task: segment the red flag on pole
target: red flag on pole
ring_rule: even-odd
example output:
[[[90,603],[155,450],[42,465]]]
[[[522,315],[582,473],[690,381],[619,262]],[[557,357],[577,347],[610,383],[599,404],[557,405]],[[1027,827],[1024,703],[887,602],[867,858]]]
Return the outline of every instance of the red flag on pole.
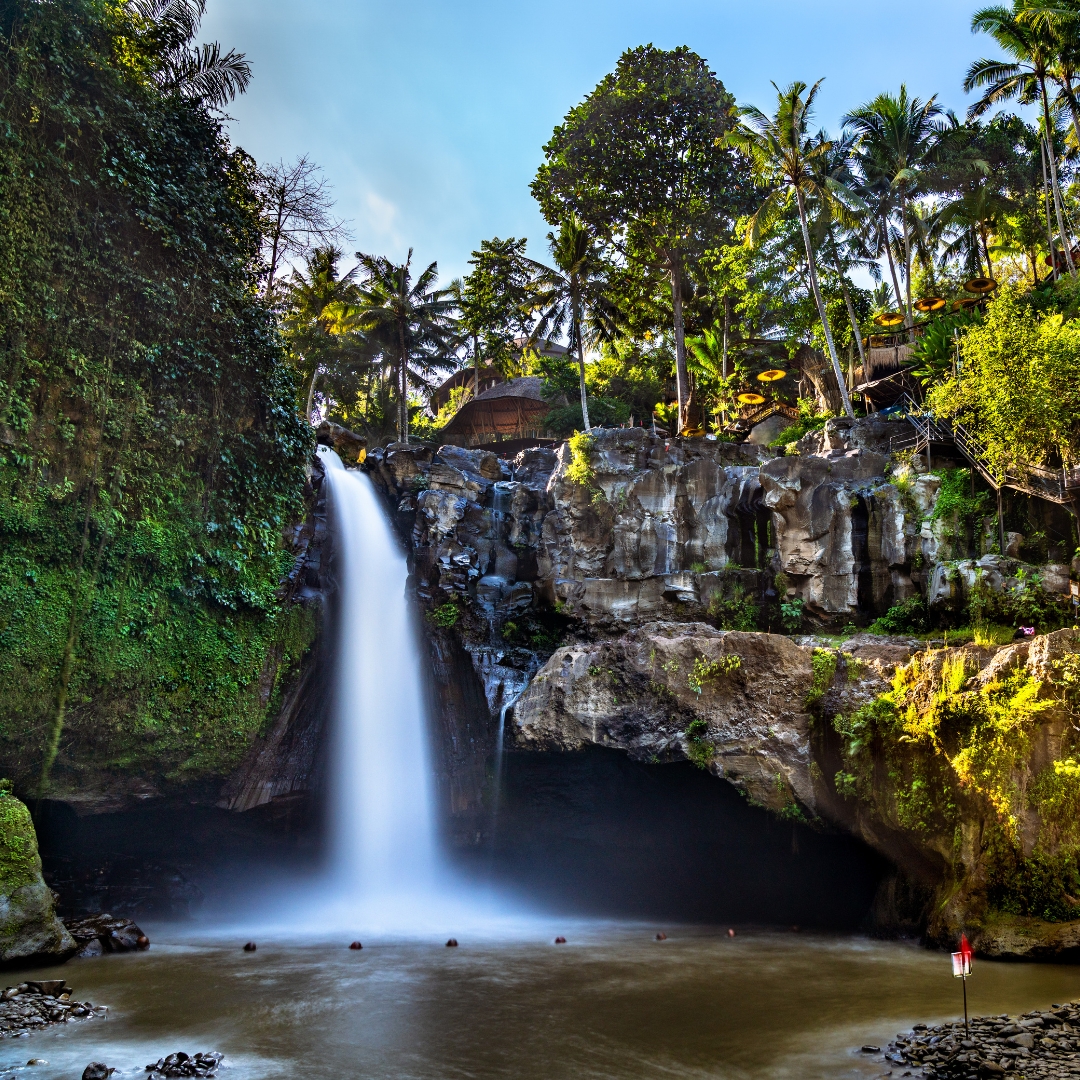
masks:
[[[959,951],[965,968],[970,969],[973,956],[973,951],[969,942],[965,934],[962,934]]]

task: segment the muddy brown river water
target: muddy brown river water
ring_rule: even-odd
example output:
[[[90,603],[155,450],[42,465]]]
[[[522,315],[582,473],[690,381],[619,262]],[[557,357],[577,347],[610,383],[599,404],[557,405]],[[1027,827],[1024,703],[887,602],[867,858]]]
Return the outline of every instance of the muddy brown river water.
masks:
[[[724,1079],[876,1077],[905,1071],[858,1050],[865,1042],[881,1045],[914,1022],[955,1018],[962,1008],[959,984],[950,977],[949,957],[901,943],[744,929],[729,939],[724,929],[664,927],[669,939],[656,943],[656,926],[579,923],[559,927],[569,940],[561,946],[539,935],[477,942],[464,938],[455,950],[440,941],[365,942],[362,951],[348,951],[347,943],[260,942],[256,953],[242,953],[243,939],[204,946],[167,928],[151,928],[154,944],[150,952],[78,961],[40,974],[66,977],[79,998],[110,1006],[109,1019],[70,1024],[0,1044],[0,1074],[47,1080],[76,1080],[92,1059],[117,1068],[117,1077],[143,1075],[145,1065],[174,1050],[221,1050],[227,1058],[219,1077],[248,1080],[290,1077],[389,1080],[513,1077],[519,1080],[720,1078]],[[977,962],[968,987],[972,1013],[1021,1012],[1080,996],[1080,967]],[[50,1064],[24,1067],[35,1056]]]

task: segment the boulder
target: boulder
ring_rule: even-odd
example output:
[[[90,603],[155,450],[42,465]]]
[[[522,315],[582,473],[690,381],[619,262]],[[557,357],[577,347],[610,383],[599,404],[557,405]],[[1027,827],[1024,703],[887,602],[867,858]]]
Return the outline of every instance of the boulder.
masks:
[[[55,898],[43,879],[35,829],[27,807],[4,786],[0,786],[0,964],[11,967],[51,964],[65,961],[75,953],[77,945],[55,913]]]
[[[114,917],[107,913],[66,921],[67,930],[78,945],[78,956],[87,957],[110,953],[144,950],[150,947],[149,939],[133,920]]]

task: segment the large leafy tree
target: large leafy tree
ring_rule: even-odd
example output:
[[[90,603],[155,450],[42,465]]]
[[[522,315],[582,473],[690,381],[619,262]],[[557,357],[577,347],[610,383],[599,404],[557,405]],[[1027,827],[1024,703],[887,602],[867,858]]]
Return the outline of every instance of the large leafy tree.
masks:
[[[379,344],[393,371],[397,400],[399,441],[408,443],[408,395],[410,386],[427,389],[430,379],[437,370],[454,366],[457,361],[458,330],[454,302],[449,289],[436,289],[438,274],[437,262],[431,262],[413,281],[410,249],[405,263],[396,265],[386,257],[357,252],[357,257],[363,277],[356,290],[355,305],[349,317],[349,324]]]
[[[668,51],[649,45],[626,51],[613,71],[558,125],[544,150],[545,158],[531,186],[546,219],[557,227],[572,214],[631,262],[660,268],[668,279],[671,296],[680,426],[685,426],[689,393],[683,308],[690,265],[715,238],[730,229],[746,200],[746,189],[735,157],[721,142],[732,126],[733,99],[702,58],[684,46]]]
[[[777,110],[771,118],[753,106],[740,107],[741,128],[730,133],[725,140],[750,160],[754,180],[769,192],[746,225],[746,244],[751,247],[786,210],[785,197],[794,195],[807,263],[807,272],[841,399],[847,416],[854,418],[819,283],[815,255],[808,224],[808,199],[829,210],[830,216],[841,221],[851,219],[851,193],[836,179],[818,167],[819,160],[827,155],[831,147],[830,141],[810,135],[814,103],[820,80],[808,92],[806,83],[794,82],[782,91],[777,86]]]
[[[610,298],[608,269],[599,246],[587,227],[574,215],[562,222],[558,234],[548,233],[548,239],[554,267],[532,261],[531,266],[535,274],[535,307],[539,315],[532,338],[566,334],[569,350],[577,359],[581,405],[584,430],[588,431],[590,426],[587,397],[584,353],[586,338],[596,342],[612,339],[615,328],[615,310]]]
[[[962,361],[957,373],[932,389],[928,399],[936,414],[958,418],[985,447],[990,467],[1003,477],[1007,469],[1029,465],[1074,466],[1080,462],[1080,322],[1063,320],[1060,314],[1039,315],[1014,288],[1007,288],[989,304],[985,320],[970,327],[961,338]]]

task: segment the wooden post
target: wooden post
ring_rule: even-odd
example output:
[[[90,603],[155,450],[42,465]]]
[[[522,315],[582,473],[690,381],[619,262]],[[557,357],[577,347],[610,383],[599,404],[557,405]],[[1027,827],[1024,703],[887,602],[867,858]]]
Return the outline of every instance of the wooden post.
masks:
[[[1003,510],[1002,489],[999,485],[996,489],[997,501],[997,509],[999,532],[999,550],[1001,556],[1005,557],[1005,538],[1003,518]]]

